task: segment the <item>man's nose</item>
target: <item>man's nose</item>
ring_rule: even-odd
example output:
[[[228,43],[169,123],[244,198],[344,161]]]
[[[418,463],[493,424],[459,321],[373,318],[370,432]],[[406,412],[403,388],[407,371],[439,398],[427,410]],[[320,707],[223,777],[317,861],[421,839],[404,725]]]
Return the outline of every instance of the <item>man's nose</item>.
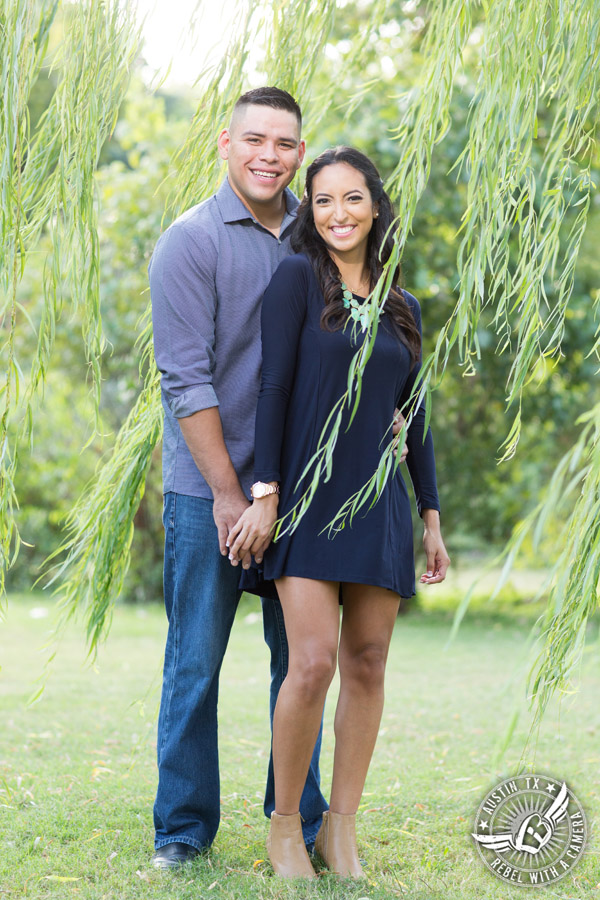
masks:
[[[265,142],[261,148],[261,158],[266,162],[273,162],[277,161],[278,157],[276,146],[273,142]]]

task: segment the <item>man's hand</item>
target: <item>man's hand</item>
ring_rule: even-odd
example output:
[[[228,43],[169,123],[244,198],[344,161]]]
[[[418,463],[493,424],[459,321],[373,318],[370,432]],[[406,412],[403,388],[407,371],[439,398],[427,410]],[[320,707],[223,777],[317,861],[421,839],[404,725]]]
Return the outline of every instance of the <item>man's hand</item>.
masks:
[[[393,435],[396,436],[400,433],[405,423],[405,420],[401,413],[396,409],[395,412],[395,416],[392,429]],[[402,463],[406,460],[408,453],[408,447],[405,441],[400,452],[400,457],[399,462]],[[397,456],[399,451],[397,443],[393,451],[395,456]]]
[[[230,532],[250,504],[240,488],[230,492],[218,492],[214,494],[213,516],[218,532],[219,545],[221,554],[227,556],[229,552],[227,541]],[[244,568],[249,568],[251,561],[249,553],[242,557],[242,564]]]
[[[445,579],[447,570],[451,562],[442,539],[439,522],[439,514],[437,510],[423,510],[423,516],[425,527],[423,541],[424,548],[427,556],[427,571],[420,577],[420,583],[427,584],[439,583]]]
[[[255,499],[252,505],[244,511],[239,520],[231,530],[228,537],[229,557],[232,565],[236,566],[241,558],[244,568],[246,555],[254,554],[257,562],[261,562],[265,550],[270,542],[271,534],[277,518],[278,498],[277,493],[259,499]]]
[[[227,538],[231,530],[250,503],[244,494],[225,445],[219,411],[218,407],[210,407],[178,420],[185,441],[199,470],[211,488],[214,500],[213,507],[213,517],[217,528],[220,551],[223,556],[228,556]],[[243,568],[248,568],[251,562],[249,554],[242,559]]]

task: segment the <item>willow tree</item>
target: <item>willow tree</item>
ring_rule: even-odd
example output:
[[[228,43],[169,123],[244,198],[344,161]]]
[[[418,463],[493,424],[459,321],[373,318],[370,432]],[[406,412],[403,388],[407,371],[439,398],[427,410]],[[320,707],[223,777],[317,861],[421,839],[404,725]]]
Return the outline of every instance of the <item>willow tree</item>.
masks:
[[[64,304],[82,312],[83,339],[98,405],[100,388],[100,360],[103,348],[99,303],[97,228],[94,175],[102,145],[113,130],[128,81],[129,70],[140,40],[128,4],[65,4],[61,11],[65,34],[52,59],[58,82],[51,101],[34,130],[29,127],[28,100],[45,61],[51,27],[57,16],[59,1],[46,2],[27,0],[2,0],[0,23],[0,65],[2,69],[2,91],[0,98],[0,307],[4,372],[0,426],[0,587],[3,591],[5,570],[19,550],[19,536],[13,520],[18,501],[14,488],[20,438],[33,436],[34,399],[43,391],[57,326]],[[44,280],[45,306],[40,323],[31,323],[18,298],[19,282],[31,255],[36,252],[42,232],[49,233],[52,248],[46,259]],[[18,330],[33,328],[37,335],[37,351],[32,359],[20,360],[15,348]]]
[[[386,186],[396,200],[399,226],[392,257],[371,297],[363,337],[349,373],[348,388],[334,409],[310,466],[310,488],[293,516],[280,527],[293,528],[321,481],[327,478],[344,405],[355,407],[377,327],[377,314],[394,266],[401,257],[417,205],[429,178],[433,152],[451,128],[451,102],[465,54],[476,29],[481,45],[476,92],[470,107],[468,139],[455,164],[468,180],[467,200],[457,240],[459,280],[455,307],[440,333],[433,353],[425,360],[415,397],[430,397],[456,358],[467,376],[477,366],[481,329],[492,328],[500,355],[512,350],[515,356],[506,386],[507,416],[504,464],[518,451],[521,399],[541,368],[559,356],[576,263],[590,206],[598,148],[595,131],[600,93],[600,7],[596,0],[498,0],[438,0],[430,5],[421,68],[402,104],[404,112],[394,131],[401,157]],[[8,139],[3,150],[2,277],[8,332],[8,362],[2,430],[1,544],[6,565],[19,545],[13,522],[16,433],[32,429],[31,400],[51,362],[52,338],[62,298],[81,305],[86,314],[85,342],[92,371],[98,372],[102,343],[98,299],[93,171],[101,142],[112,127],[125,86],[124,74],[138,37],[124,7],[104,3],[102,16],[94,3],[76,5],[77,39],[59,63],[63,87],[34,135],[29,133],[25,103],[43,56],[45,35],[57,6],[5,0],[2,64],[7,78],[1,109]],[[215,128],[226,121],[236,96],[247,87],[248,53],[260,46],[263,79],[295,93],[307,112],[308,138],[337,97],[337,82],[317,97],[312,90],[336,13],[336,2],[304,0],[241,1],[230,47],[213,71],[203,73],[202,97],[185,142],[175,160],[168,219],[212,193],[222,174],[214,153]],[[151,454],[162,433],[158,375],[152,363],[150,319],[147,315],[138,342],[145,379],[139,398],[93,482],[73,509],[55,575],[65,615],[84,610],[92,651],[109,626],[110,614],[126,573],[135,513],[142,497]],[[555,563],[545,587],[549,597],[540,655],[532,671],[532,691],[538,719],[554,691],[565,688],[581,654],[586,624],[597,604],[600,569],[600,402],[584,416],[570,451],[560,463],[536,510],[519,525],[506,551],[508,566],[527,533],[539,541],[550,518],[560,521]],[[52,230],[55,248],[46,268],[47,315],[40,326],[38,354],[26,380],[14,355],[14,334],[19,325],[17,281],[41,227]],[[374,501],[396,465],[391,440],[373,477],[337,512],[336,526]],[[388,15],[386,2],[365,3],[365,25],[354,38],[345,63],[359,71],[364,48]],[[537,140],[538,117],[541,112],[552,121],[540,160]],[[96,91],[82,94],[78,87],[93,71]],[[590,315],[598,316],[599,295],[590,302]],[[599,354],[600,339],[585,352]]]

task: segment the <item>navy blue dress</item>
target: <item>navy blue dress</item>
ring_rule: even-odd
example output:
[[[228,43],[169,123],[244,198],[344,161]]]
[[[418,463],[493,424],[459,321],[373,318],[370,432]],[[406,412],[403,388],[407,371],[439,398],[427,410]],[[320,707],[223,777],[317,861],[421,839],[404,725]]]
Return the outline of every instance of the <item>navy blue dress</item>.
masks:
[[[346,500],[370,479],[391,436],[390,426],[396,406],[401,409],[409,397],[420,363],[410,369],[410,352],[391,331],[385,312],[381,319],[371,357],[366,365],[359,407],[349,431],[345,431],[350,413],[346,407],[334,455],[331,479],[320,484],[308,509],[294,534],[281,536],[266,552],[260,577],[267,581],[286,575],[381,586],[406,597],[414,595],[415,581],[411,512],[408,493],[399,467],[372,508],[365,507],[333,537],[325,529]],[[280,482],[279,517],[292,508],[311,481],[310,472],[297,487],[304,468],[315,451],[330,411],[346,390],[349,365],[363,338],[359,328],[356,345],[351,342],[351,325],[331,333],[319,327],[324,298],[310,261],[301,253],[282,260],[264,295],[262,309],[262,373],[256,420],[254,480]],[[424,404],[416,413],[407,434],[408,452],[407,463],[419,511],[428,508],[439,509],[433,443],[430,430],[423,444]],[[241,588],[261,594],[268,593],[255,572],[243,572]],[[420,331],[421,319],[418,300],[403,291]]]

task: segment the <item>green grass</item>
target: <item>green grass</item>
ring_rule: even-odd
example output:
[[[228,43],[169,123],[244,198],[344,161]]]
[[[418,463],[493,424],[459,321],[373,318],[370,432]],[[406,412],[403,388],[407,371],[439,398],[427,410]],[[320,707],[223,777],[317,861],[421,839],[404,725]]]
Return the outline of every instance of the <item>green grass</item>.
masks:
[[[267,704],[268,661],[257,602],[245,601],[240,608],[222,675],[221,708],[222,824],[212,851],[177,874],[156,872],[149,867],[153,836],[151,812],[156,783],[155,728],[165,623],[161,608],[117,608],[110,637],[92,668],[84,666],[85,650],[80,630],[71,626],[56,656],[42,701],[29,708],[25,705],[46,657],[39,651],[52,619],[35,617],[35,609],[48,606],[47,598],[13,598],[1,629],[0,846],[0,897],[37,898],[356,898],[408,897],[412,900],[470,900],[520,898],[532,889],[508,887],[485,870],[473,850],[470,833],[475,811],[486,790],[517,763],[526,731],[527,715],[524,703],[507,756],[498,765],[494,758],[522,690],[528,623],[522,609],[512,614],[490,614],[482,606],[464,623],[454,644],[444,652],[450,617],[438,610],[415,613],[398,620],[388,667],[387,697],[380,735],[359,816],[359,843],[369,882],[348,883],[325,873],[309,887],[275,879],[265,856],[266,823],[261,802],[269,745]],[[544,888],[543,898],[600,898],[600,840],[596,832],[600,810],[600,712],[597,701],[600,676],[591,654],[584,664],[581,691],[548,714],[540,737],[535,768],[567,780],[586,810],[591,837],[584,860],[558,885]],[[330,785],[333,701],[328,702],[322,761],[325,787]]]

